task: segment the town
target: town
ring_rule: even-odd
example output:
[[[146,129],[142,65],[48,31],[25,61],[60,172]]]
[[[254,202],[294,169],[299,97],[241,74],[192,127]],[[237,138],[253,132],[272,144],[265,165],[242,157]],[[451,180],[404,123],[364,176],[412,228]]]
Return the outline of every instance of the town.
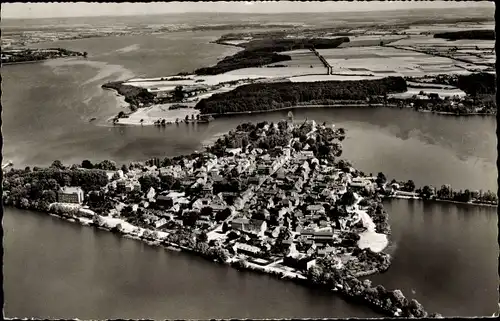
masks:
[[[319,136],[330,139],[327,144],[344,137],[344,131],[323,125],[319,126],[313,121],[304,123],[298,128],[291,122],[282,121],[276,124],[260,123],[257,127],[258,138],[276,135],[288,135],[288,142],[285,146],[229,148],[221,153],[204,153],[182,158],[164,167],[158,159],[153,159],[143,167],[108,172],[110,181],[101,191],[92,192],[86,200],[80,187],[65,187],[58,192],[59,203],[87,204],[91,208],[108,198],[114,204],[108,215],[139,227],[159,232],[165,237],[162,242],[194,248],[198,239],[210,246],[224,249],[224,261],[244,260],[248,264],[264,267],[303,277],[318,257],[330,256],[341,269],[344,265],[356,275],[367,275],[388,268],[389,257],[381,252],[387,242],[387,235],[378,232],[388,232],[386,219],[380,217],[374,223],[369,214],[383,216],[381,208],[374,199],[376,178],[354,177],[349,171],[338,168],[326,158],[319,160],[313,153],[315,141]],[[382,257],[374,263],[360,254],[368,250]],[[240,135],[249,129],[243,125],[233,135]],[[304,137],[293,137],[293,129]],[[139,233],[142,229],[136,228],[132,234]]]

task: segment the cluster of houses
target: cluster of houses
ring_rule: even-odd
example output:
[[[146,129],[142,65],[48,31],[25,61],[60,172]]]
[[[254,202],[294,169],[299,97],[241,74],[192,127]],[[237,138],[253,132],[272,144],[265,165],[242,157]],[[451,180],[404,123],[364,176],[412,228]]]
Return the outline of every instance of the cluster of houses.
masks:
[[[304,270],[314,263],[315,258],[328,255],[337,255],[341,266],[340,256],[346,251],[341,246],[344,233],[356,228],[363,228],[356,204],[347,207],[347,214],[342,217],[331,217],[326,209],[336,203],[349,188],[355,191],[372,187],[376,178],[355,178],[325,161],[319,161],[310,150],[295,151],[292,147],[293,139],[288,146],[264,150],[258,148],[245,151],[238,149],[229,150],[226,156],[220,157],[207,153],[201,154],[201,168],[199,159],[183,159],[180,164],[163,167],[153,166],[130,170],[126,175],[121,171],[109,173],[110,183],[106,189],[114,189],[121,203],[109,214],[119,216],[126,203],[136,212],[140,211],[142,222],[152,228],[171,233],[186,225],[186,217],[195,217],[188,226],[196,233],[206,232],[210,240],[226,248],[233,254],[263,265],[282,259],[282,264],[295,269]],[[171,190],[157,191],[152,187],[147,191],[142,190],[138,180],[143,174],[158,177],[169,175],[181,183]],[[76,188],[67,188],[59,194],[62,201],[81,204],[84,195]],[[239,190],[227,191],[214,191],[216,185],[236,179],[240,182]],[[142,198],[139,203],[131,204],[125,195],[134,191],[141,191]],[[283,249],[275,251],[278,246]]]

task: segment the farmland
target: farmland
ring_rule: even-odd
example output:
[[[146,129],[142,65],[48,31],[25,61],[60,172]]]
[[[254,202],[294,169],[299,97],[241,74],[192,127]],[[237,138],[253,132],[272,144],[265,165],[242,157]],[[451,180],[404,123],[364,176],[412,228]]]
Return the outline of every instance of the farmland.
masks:
[[[163,104],[179,99],[191,108],[196,104],[198,109],[206,113],[223,110],[241,111],[246,108],[241,104],[235,107],[214,106],[214,102],[221,103],[237,89],[246,85],[264,88],[285,83],[283,88],[307,88],[308,94],[316,81],[321,83],[347,81],[353,83],[367,81],[377,83],[388,77],[404,77],[407,81],[407,88],[389,96],[401,100],[427,99],[431,96],[461,101],[471,93],[454,83],[436,85],[437,76],[453,77],[481,72],[493,72],[496,61],[494,40],[462,39],[468,37],[459,32],[456,41],[435,37],[437,33],[473,30],[472,34],[491,34],[491,25],[478,23],[465,25],[423,24],[409,27],[379,28],[369,26],[350,30],[293,30],[255,33],[227,34],[214,42],[241,47],[242,51],[221,60],[214,66],[198,69],[192,74],[153,78],[131,79],[122,84],[127,93],[139,93],[148,96],[152,93],[156,98],[153,104]],[[143,124],[151,122],[153,118],[162,116],[167,119],[177,118],[184,111],[153,108],[124,122],[135,122],[144,118]],[[492,110],[489,95],[477,106],[469,106],[466,112],[477,109]],[[246,107],[267,109],[281,107],[280,99],[274,102],[275,106],[254,105],[253,100]],[[323,98],[312,100],[335,104],[337,98]],[[378,100],[377,95],[370,94],[371,99]],[[182,96],[175,93],[181,86]],[[149,102],[141,106],[149,108]],[[440,111],[442,106],[434,108]],[[445,111],[452,110],[446,106]],[[206,107],[207,101],[212,103]]]

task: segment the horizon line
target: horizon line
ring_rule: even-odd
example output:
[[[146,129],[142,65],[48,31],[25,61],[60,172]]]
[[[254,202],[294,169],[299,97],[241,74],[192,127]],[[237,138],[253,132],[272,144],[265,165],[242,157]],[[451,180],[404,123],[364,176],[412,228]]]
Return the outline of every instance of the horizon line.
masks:
[[[1,25],[1,20],[32,20],[55,19],[87,18],[121,17],[144,16],[144,17],[151,16],[169,16],[191,14],[222,14],[245,15],[279,15],[304,14],[335,14],[340,13],[344,14],[353,13],[361,13],[374,12],[374,10],[351,10],[349,11],[311,11],[303,12],[299,11],[283,12],[252,12],[230,11],[191,11],[167,13],[148,13],[146,14],[128,13],[113,15],[106,14],[100,15],[65,16],[41,17],[1,17],[0,23]],[[379,12],[381,11],[386,12],[413,11],[426,11],[431,10],[435,11],[452,10],[465,10],[469,8],[453,7],[455,8],[417,8],[399,9],[377,10],[375,11]],[[494,16],[490,18],[494,21]],[[466,16],[461,18],[467,18]],[[488,17],[484,18],[488,20]]]

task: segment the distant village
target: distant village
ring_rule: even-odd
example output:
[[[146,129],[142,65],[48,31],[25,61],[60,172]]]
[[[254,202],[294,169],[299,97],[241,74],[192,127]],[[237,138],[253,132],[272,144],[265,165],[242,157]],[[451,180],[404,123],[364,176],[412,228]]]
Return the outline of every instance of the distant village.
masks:
[[[23,49],[6,49],[2,50],[1,59],[1,63],[4,64],[18,63],[31,62],[41,61],[49,59],[68,57],[87,57],[87,52],[78,52],[65,49],[61,48],[37,49],[21,48]]]

